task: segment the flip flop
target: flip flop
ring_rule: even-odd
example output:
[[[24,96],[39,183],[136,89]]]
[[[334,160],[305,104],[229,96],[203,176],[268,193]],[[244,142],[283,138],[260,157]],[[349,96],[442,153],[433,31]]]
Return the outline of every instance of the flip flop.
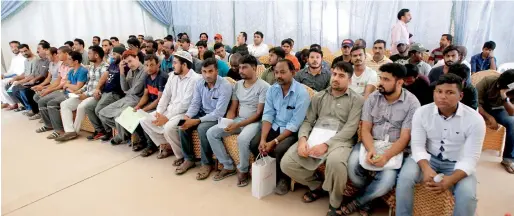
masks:
[[[55,139],[61,136],[58,134],[60,133],[55,132],[51,133],[51,134],[47,136],[47,139]]]
[[[53,130],[53,128],[50,128],[46,126],[44,126],[40,127],[40,128],[36,130],[36,133],[41,133]]]
[[[183,162],[184,164],[184,159],[182,158],[178,159],[175,159],[177,160],[173,161],[172,165],[175,166],[180,166]]]
[[[214,181],[220,181],[226,178],[234,175],[237,174],[237,170],[235,169],[231,170],[223,169],[221,171],[216,174],[213,178]]]
[[[238,181],[237,186],[240,187],[244,187],[248,185],[249,183],[249,174],[247,173],[239,173],[238,176]]]
[[[176,169],[175,174],[180,175],[181,175],[187,172],[188,170],[193,168],[197,166],[196,165],[193,161],[186,160]]]
[[[199,180],[204,180],[209,177],[209,176],[213,169],[212,166],[208,165],[203,165],[200,167],[200,171],[197,174],[196,179]]]
[[[514,162],[512,162],[508,160],[506,160],[504,159],[501,163],[507,172],[511,174],[514,174]]]

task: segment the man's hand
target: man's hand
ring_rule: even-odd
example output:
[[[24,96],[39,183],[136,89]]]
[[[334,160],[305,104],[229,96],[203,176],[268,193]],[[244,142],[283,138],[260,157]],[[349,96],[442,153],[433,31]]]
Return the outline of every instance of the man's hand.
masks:
[[[89,97],[85,94],[80,94],[79,96],[79,100],[84,100]]]
[[[493,130],[497,130],[499,129],[499,125],[495,119],[495,118],[491,116],[491,117],[486,120],[486,126]]]
[[[95,89],[95,91],[93,93],[94,98],[98,100],[101,98],[101,91],[97,89]]]
[[[435,183],[433,179],[438,174],[430,167],[425,168],[427,169],[422,170],[423,172],[423,183],[427,184],[430,183]]]
[[[156,112],[156,116],[155,114],[156,120],[152,121],[152,123],[156,126],[161,126],[167,123],[169,120],[166,116]]]
[[[384,154],[385,155],[378,155],[373,158],[375,159],[372,159],[374,163],[374,166],[379,167],[384,167],[386,165],[390,158]]]
[[[185,114],[183,119],[186,120],[190,119],[192,118],[186,115]]]
[[[50,93],[49,89],[44,89],[46,90],[43,90],[40,94],[41,97],[48,95]]]
[[[234,131],[236,129],[240,127],[239,124],[240,123],[233,123],[231,124],[224,129],[225,132],[230,133]]]
[[[366,159],[368,163],[368,164],[373,165],[375,164],[373,163],[375,163],[373,158],[375,157],[376,153],[376,152],[373,148],[370,152],[369,150],[366,156]],[[361,148],[364,148],[364,145],[362,145]]]
[[[27,86],[32,85],[34,85],[34,81],[30,81],[23,84],[23,85]]]
[[[187,119],[184,124],[179,128],[184,131],[189,129],[190,128],[200,124],[201,122],[201,120],[199,119]]]
[[[133,112],[137,112],[137,110],[141,109],[139,108],[141,107],[137,106],[133,108]]]
[[[273,150],[275,146],[275,141],[265,142],[265,140],[261,140],[261,142],[259,146],[259,150],[263,155],[267,155],[269,152],[273,151]]]
[[[305,158],[309,156],[309,151],[308,144],[305,138],[302,137],[299,141],[298,144],[298,155]]]
[[[125,64],[126,66],[125,60],[121,60],[119,65],[120,73],[120,74],[125,75]]]
[[[431,191],[438,193],[441,193],[447,190],[452,186],[452,183],[447,180],[446,181],[444,177],[441,182],[437,183],[432,181],[433,182],[427,182],[426,184],[426,188]]]
[[[313,147],[308,151],[310,156],[311,155],[317,157],[319,157],[326,153],[328,149],[328,145],[324,143],[321,144],[317,145]]]
[[[494,52],[492,49],[489,53],[488,57],[490,58],[494,58]]]
[[[34,86],[30,88],[34,91],[42,91],[44,87],[42,86],[36,85],[38,86]]]

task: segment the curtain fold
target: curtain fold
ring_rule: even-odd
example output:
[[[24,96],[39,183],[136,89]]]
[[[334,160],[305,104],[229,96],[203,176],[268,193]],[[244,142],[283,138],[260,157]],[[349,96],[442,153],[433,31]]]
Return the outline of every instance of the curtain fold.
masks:
[[[162,23],[163,25],[167,27],[167,29],[168,33],[174,35],[173,28],[172,4],[172,2],[170,1],[158,1],[142,0],[138,0],[138,2],[141,6],[144,9],[150,14],[158,21]]]
[[[29,2],[24,0],[12,1],[6,0],[2,0],[1,3],[1,19],[2,21],[8,17],[12,15],[24,6],[24,5]]]

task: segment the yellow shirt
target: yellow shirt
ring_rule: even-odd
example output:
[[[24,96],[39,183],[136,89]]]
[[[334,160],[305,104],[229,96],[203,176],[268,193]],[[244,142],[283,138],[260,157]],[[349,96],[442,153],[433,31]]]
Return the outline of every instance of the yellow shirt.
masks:
[[[368,68],[369,67],[377,72],[378,77],[379,76],[381,72],[379,69],[381,65],[388,63],[392,63],[392,61],[384,55],[383,59],[377,62],[373,60],[373,57],[369,58],[366,59],[365,64]]]

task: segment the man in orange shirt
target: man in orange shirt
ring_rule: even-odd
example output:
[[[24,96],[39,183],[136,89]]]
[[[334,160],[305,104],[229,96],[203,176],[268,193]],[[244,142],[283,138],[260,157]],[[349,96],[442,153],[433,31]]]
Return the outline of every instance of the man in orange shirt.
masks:
[[[295,69],[295,71],[299,71],[300,67],[300,64],[298,60],[295,56],[291,54],[291,50],[293,45],[293,42],[289,39],[285,39],[281,42],[281,46],[283,50],[284,50],[286,54],[285,59],[286,59],[290,60],[293,64]]]

